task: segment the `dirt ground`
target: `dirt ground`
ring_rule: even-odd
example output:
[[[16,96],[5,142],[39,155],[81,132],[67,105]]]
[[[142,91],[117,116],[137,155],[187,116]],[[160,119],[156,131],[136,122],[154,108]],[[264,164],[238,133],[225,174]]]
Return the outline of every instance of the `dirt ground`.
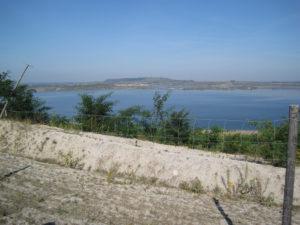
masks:
[[[254,202],[239,200],[219,199],[219,210],[212,197],[208,194],[194,194],[175,188],[159,185],[152,185],[147,182],[128,182],[128,178],[114,177],[110,174],[73,169],[53,164],[39,162],[26,158],[14,156],[6,153],[0,153],[0,224],[43,224],[49,222],[55,222],[55,224],[179,224],[260,224],[281,224],[281,206],[266,207]],[[300,213],[298,208],[294,213],[294,224],[300,224]],[[225,215],[229,215],[226,222]]]
[[[265,198],[272,196],[277,204],[282,204],[285,179],[285,169],[268,165],[246,161],[243,155],[234,155],[191,149],[186,147],[166,145],[146,141],[78,131],[74,130],[67,130],[43,125],[23,123],[14,121],[2,120],[0,124],[0,151],[34,159],[59,162],[63,165],[67,165],[89,171],[104,170],[109,170],[113,167],[118,166],[118,171],[124,173],[134,173],[138,176],[149,177],[154,177],[172,186],[178,186],[183,182],[190,182],[195,179],[199,179],[205,190],[209,192],[213,192],[217,188],[224,192],[235,187],[242,187],[241,183],[249,185],[254,182],[258,185],[256,189]],[[295,183],[294,205],[300,206],[300,168],[296,168]]]

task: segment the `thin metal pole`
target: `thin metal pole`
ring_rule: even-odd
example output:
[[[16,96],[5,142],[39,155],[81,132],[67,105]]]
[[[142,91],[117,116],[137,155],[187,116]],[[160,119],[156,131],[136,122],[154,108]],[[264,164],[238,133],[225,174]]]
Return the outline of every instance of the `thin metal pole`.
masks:
[[[285,225],[291,225],[292,219],[293,196],[294,189],[295,171],[295,161],[297,144],[298,128],[298,122],[299,106],[297,105],[293,105],[289,106],[289,129],[288,144],[287,161],[286,170],[285,183],[284,196],[283,209],[282,224]]]
[[[15,85],[12,91],[13,92],[16,90],[25,74],[27,70],[30,66],[31,65],[27,64],[24,70],[19,79]],[[7,99],[4,105],[4,106],[1,111],[0,118],[1,119],[6,111],[6,110],[8,103],[8,102]]]
[[[27,70],[30,66],[31,65],[27,64],[24,70],[16,84],[13,90],[14,91],[15,91],[21,81]]]

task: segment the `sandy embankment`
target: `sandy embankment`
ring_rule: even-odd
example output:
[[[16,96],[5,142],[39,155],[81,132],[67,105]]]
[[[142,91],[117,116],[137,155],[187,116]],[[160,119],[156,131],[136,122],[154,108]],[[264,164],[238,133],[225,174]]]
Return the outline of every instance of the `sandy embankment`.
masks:
[[[72,152],[73,158],[78,158],[84,165],[84,169],[90,170],[103,169],[107,170],[116,165],[118,165],[119,172],[133,172],[138,176],[156,177],[166,182],[171,185],[177,186],[181,181],[190,181],[197,178],[201,181],[205,189],[212,190],[217,186],[223,189],[225,189],[222,179],[226,179],[230,170],[230,179],[234,185],[237,183],[241,173],[245,176],[246,166],[248,169],[248,180],[255,178],[259,179],[262,183],[262,188],[266,187],[264,194],[266,196],[273,192],[276,202],[282,203],[285,172],[284,168],[276,168],[272,166],[253,163],[233,159],[233,157],[225,154],[219,154],[173,146],[158,144],[147,141],[143,141],[83,132],[71,131],[66,131],[62,129],[41,125],[30,125],[22,123],[1,120],[0,123],[0,151],[9,151],[24,156],[41,159],[51,159],[55,160],[62,159],[62,155]],[[296,174],[294,200],[294,205],[300,205],[300,171],[297,167]]]
[[[42,163],[26,158],[0,152],[0,178],[9,173],[29,165],[29,167],[1,180],[0,191],[0,224],[11,225],[39,225],[54,221],[57,225],[67,224],[78,225],[87,225],[112,224],[116,225],[133,224],[137,225],[156,224],[165,224],[180,225],[184,224],[195,225],[223,225],[227,224],[210,195],[205,194],[197,195],[179,189],[131,181],[126,177],[119,177],[115,180],[108,182],[106,174],[73,169],[53,164]],[[268,207],[255,202],[250,202],[246,200],[233,200],[225,198],[220,198],[219,203],[234,225],[270,224],[275,225],[281,224],[281,207],[274,206]],[[293,213],[293,225],[300,225],[300,209],[296,209]]]

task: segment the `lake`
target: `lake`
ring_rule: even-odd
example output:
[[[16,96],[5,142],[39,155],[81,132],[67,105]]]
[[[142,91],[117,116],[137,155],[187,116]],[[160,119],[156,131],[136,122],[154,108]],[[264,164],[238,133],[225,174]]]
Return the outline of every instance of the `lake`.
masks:
[[[185,108],[189,111],[192,119],[192,123],[196,126],[208,127],[216,124],[229,129],[252,129],[247,125],[247,120],[271,120],[275,123],[279,123],[282,119],[288,115],[288,106],[291,104],[300,104],[300,90],[235,90],[225,91],[207,90],[203,91],[195,90],[173,90],[167,103],[167,107],[173,106],[177,109]],[[115,111],[134,105],[142,105],[151,110],[152,104],[152,100],[155,90],[137,90],[131,89],[129,90],[106,90],[84,91],[52,92],[36,93],[35,95],[46,102],[48,106],[52,107],[51,111],[60,115],[73,116],[76,112],[75,106],[80,100],[79,94],[85,93],[97,96],[105,94],[111,91],[113,92],[111,99],[116,101]],[[161,94],[167,91],[160,90]]]

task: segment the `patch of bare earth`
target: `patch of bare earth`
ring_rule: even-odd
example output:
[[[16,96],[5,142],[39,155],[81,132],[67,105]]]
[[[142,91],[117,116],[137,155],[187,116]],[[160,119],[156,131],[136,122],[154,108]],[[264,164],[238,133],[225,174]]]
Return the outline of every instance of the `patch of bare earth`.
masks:
[[[58,224],[182,224],[227,224],[211,197],[205,194],[194,194],[179,189],[139,182],[129,182],[124,178],[120,177],[108,180],[107,174],[72,169],[53,164],[43,163],[29,159],[0,153],[0,224],[40,224],[51,222]],[[220,205],[234,224],[280,224],[281,216],[281,208],[276,206],[268,207],[255,203],[242,200],[236,201],[225,199],[219,199]],[[294,224],[300,224],[299,212],[294,218]],[[16,173],[10,173],[29,165],[29,167]]]

